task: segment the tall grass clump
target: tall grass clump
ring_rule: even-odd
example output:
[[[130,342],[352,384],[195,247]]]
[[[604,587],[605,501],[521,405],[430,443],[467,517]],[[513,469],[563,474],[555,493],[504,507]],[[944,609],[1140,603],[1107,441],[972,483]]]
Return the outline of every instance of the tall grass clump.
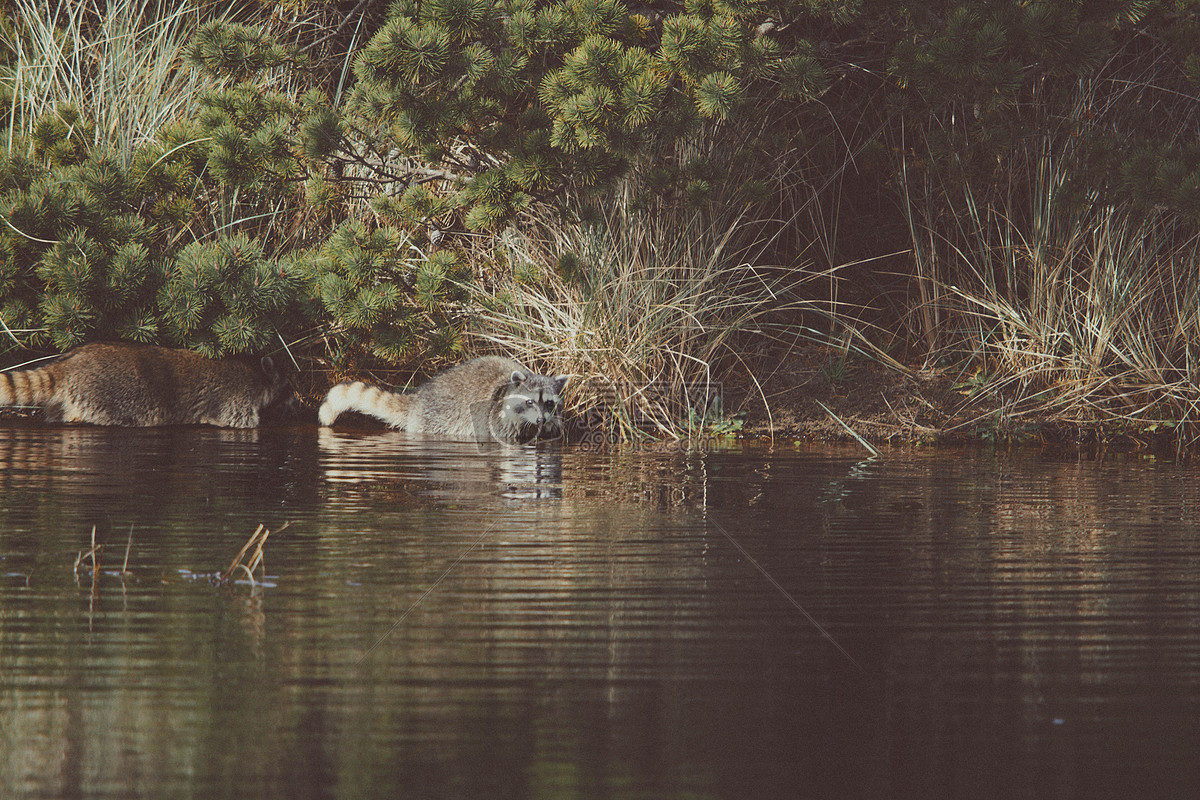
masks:
[[[1142,430],[1200,421],[1200,251],[1200,234],[1195,225],[1164,209],[1139,210],[1104,202],[1098,197],[1067,197],[1071,165],[1045,156],[1039,164],[1025,220],[1006,210],[976,205],[970,187],[964,187],[963,213],[951,236],[915,229],[919,273],[939,276],[938,314],[950,321],[949,346],[970,351],[976,370],[971,392],[987,392],[1003,399],[1007,421],[1033,416],[1070,424],[1121,423]]]
[[[822,276],[796,265],[762,267],[755,257],[765,243],[743,238],[755,225],[743,209],[726,206],[687,209],[662,202],[640,207],[629,193],[621,193],[591,221],[548,225],[545,240],[524,238],[507,242],[511,274],[500,285],[472,287],[479,308],[468,334],[518,357],[574,376],[574,416],[594,422],[613,439],[630,441],[646,434],[683,438],[705,432],[697,421],[714,421],[722,413],[720,381],[737,370],[753,376],[764,345],[793,337],[803,328],[804,314],[827,316],[829,309],[800,295],[804,283]]]
[[[39,0],[13,0],[14,16],[0,30],[0,43],[8,52],[8,64],[2,70],[3,93],[11,126],[6,146],[12,151],[20,136],[29,137],[37,121],[67,105],[87,124],[90,146],[104,146],[128,161],[136,146],[150,139],[167,122],[189,117],[206,81],[194,70],[181,68],[180,55],[200,22],[218,14],[220,10],[210,2],[168,2],[164,0],[114,0],[110,2],[61,0],[48,6]]]
[[[1123,3],[1109,15],[1076,14],[1067,4],[980,4],[927,27],[919,45],[898,45],[889,68],[906,91],[897,110],[892,153],[900,206],[906,215],[912,251],[913,312],[909,318],[911,336],[922,338],[932,358],[957,360],[964,376],[959,388],[972,399],[983,392],[1002,402],[996,421],[1059,421],[1098,430],[1142,431],[1177,425],[1183,438],[1197,421],[1196,356],[1200,242],[1200,152],[1194,144],[1200,110],[1194,28],[1200,18],[1157,3]],[[1030,38],[1031,32],[1058,31],[1053,39]]]

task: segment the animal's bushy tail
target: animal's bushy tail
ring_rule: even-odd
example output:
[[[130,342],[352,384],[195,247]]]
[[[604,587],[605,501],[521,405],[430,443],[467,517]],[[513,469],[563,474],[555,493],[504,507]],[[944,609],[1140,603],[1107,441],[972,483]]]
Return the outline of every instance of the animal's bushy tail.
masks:
[[[56,384],[54,373],[47,369],[34,369],[0,374],[0,406],[28,406],[44,405],[53,398]]]
[[[320,422],[322,426],[330,426],[345,411],[354,411],[377,418],[394,428],[402,429],[406,426],[408,413],[412,402],[412,396],[388,391],[360,381],[360,382],[338,384],[329,390],[318,412]]]

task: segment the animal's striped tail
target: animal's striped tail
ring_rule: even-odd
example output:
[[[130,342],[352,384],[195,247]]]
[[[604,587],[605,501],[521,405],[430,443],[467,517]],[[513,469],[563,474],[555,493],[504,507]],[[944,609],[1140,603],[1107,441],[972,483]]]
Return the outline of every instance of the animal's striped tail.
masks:
[[[44,405],[54,397],[56,382],[53,371],[46,369],[34,369],[0,374],[0,406],[37,406]]]
[[[411,396],[388,391],[363,382],[339,384],[331,388],[319,410],[319,419],[322,426],[330,426],[345,411],[354,411],[377,418],[394,428],[403,429],[407,422],[407,416],[412,400]]]

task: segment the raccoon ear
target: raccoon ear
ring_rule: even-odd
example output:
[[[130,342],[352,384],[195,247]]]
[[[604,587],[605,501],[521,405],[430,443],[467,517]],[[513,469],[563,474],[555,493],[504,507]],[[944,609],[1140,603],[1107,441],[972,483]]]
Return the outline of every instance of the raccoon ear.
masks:
[[[567,374],[553,376],[552,380],[555,392],[561,394],[568,383],[571,376]]]
[[[274,363],[273,359],[269,356],[265,356],[260,359],[260,365],[263,372],[267,377],[273,380],[279,378],[279,372]]]
[[[515,387],[527,380],[527,376],[523,371],[514,370],[510,376],[511,384]]]

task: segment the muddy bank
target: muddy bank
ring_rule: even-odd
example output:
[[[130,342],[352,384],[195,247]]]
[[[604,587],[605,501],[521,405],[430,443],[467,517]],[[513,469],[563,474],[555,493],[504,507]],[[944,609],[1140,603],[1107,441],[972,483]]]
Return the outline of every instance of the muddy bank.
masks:
[[[744,378],[732,380],[726,389],[727,409],[745,413],[744,435],[808,441],[854,441],[842,423],[868,442],[894,444],[1031,443],[1120,450],[1195,451],[1200,445],[1200,432],[1168,425],[1133,424],[1113,419],[1063,419],[1035,403],[1005,397],[984,385],[979,376],[958,366],[909,365],[899,369],[863,358],[846,358],[838,349],[814,346],[791,350],[770,373],[758,376],[758,387]]]

